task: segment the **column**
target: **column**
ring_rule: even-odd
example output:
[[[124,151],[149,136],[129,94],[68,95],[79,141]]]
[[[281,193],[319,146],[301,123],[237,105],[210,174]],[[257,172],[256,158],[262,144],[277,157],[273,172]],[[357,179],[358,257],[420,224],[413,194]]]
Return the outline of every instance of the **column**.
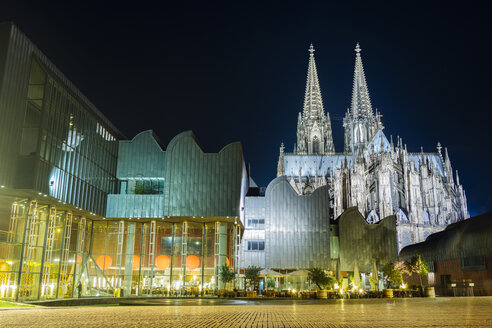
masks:
[[[226,264],[227,248],[227,223],[220,222],[216,222],[216,264],[217,262],[216,271],[216,275],[217,285],[219,290],[224,289],[225,285],[221,280],[219,276],[220,270],[221,267]]]
[[[125,259],[124,280],[122,285],[124,286],[124,291],[123,296],[130,296],[132,289],[132,279],[133,267],[140,264],[140,258],[134,260],[135,232],[136,228],[136,224],[132,222],[128,222],[128,226],[126,238]],[[138,261],[136,265],[132,261]]]

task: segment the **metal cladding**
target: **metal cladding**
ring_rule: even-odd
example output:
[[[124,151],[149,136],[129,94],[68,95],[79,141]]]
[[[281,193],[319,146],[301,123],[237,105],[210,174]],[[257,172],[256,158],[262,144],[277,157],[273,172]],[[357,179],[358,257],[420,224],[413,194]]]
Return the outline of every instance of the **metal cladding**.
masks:
[[[396,216],[390,216],[374,224],[368,223],[355,207],[349,208],[336,220],[330,222],[329,197],[329,186],[323,186],[306,195],[298,195],[285,177],[278,177],[269,184],[264,197],[246,197],[246,217],[248,221],[254,218],[264,218],[265,224],[264,228],[250,228],[248,222],[243,240],[242,255],[243,260],[242,267],[253,265],[275,269],[306,269],[317,267],[332,270],[337,269],[337,260],[342,271],[353,271],[357,262],[360,272],[371,272],[375,260],[380,266],[397,259],[396,227]],[[265,251],[247,250],[248,243],[256,240],[265,240]]]
[[[346,271],[354,271],[356,262],[360,271],[365,272],[370,272],[374,261],[381,265],[397,260],[396,225],[396,216],[389,216],[374,224],[368,224],[355,206],[344,211],[337,221],[339,228],[339,248],[341,270]]]
[[[131,140],[120,141],[119,145],[117,171],[117,177],[119,180],[154,179],[164,179],[165,171],[165,153],[157,141],[155,136],[151,130],[147,130],[140,133]],[[123,194],[108,194],[107,217],[150,218],[162,217],[165,215],[164,206],[164,194],[147,195]]]
[[[403,248],[399,255],[401,259],[409,261],[414,256],[418,253],[425,259],[431,270],[434,270],[434,261],[484,256],[492,254],[492,211],[482,215],[449,225],[444,231],[433,234],[428,237],[426,241]]]
[[[164,217],[164,195],[151,195],[111,194],[108,195],[107,212],[106,216],[109,218],[153,218]]]
[[[165,197],[165,207],[166,215],[173,216],[240,216],[240,204],[244,182],[247,178],[244,167],[242,148],[239,142],[232,143],[226,146],[218,153],[205,153],[199,145],[194,135],[190,130],[178,135],[170,142],[166,151],[166,169],[164,193]]]
[[[119,142],[117,176],[118,179],[124,179],[141,177],[150,178],[163,178],[165,170],[165,153],[157,141],[155,136],[152,130],[148,130],[140,133],[131,140],[123,140]]]
[[[248,251],[248,242],[265,241],[265,226],[264,221],[262,225],[258,224],[253,226],[249,224],[252,220],[265,220],[266,215],[265,197],[261,196],[253,197],[250,196],[245,198],[245,217],[244,224],[245,228],[241,247],[242,251],[240,259],[242,260],[241,267],[255,266],[263,268],[266,268],[265,255],[265,251]]]
[[[265,234],[266,268],[308,268],[317,267],[330,268],[330,249],[329,234],[330,230],[329,209],[329,190],[327,186],[319,188],[309,195],[298,195],[292,188],[284,176],[273,180],[266,189],[265,197],[266,213],[266,229]]]
[[[140,195],[132,193],[113,194],[108,196],[108,217],[127,217],[150,218],[170,216],[213,216],[218,217],[235,216],[239,217],[247,179],[241,146],[238,142],[227,145],[218,153],[204,153],[192,132],[188,131],[182,133],[173,138],[165,151],[159,146],[152,131],[144,131],[130,141],[121,141],[119,151],[117,178],[123,181],[131,180],[144,181],[162,181],[163,185],[162,193],[151,195]]]

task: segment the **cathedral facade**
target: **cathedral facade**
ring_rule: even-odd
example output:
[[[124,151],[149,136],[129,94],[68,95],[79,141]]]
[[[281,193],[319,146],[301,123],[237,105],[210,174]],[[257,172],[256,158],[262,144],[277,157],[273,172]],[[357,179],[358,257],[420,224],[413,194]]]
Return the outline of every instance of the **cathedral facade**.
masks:
[[[283,143],[280,148],[277,176],[284,176],[298,195],[306,195],[323,186],[329,186],[329,195],[330,217],[335,220],[348,208],[356,206],[368,223],[373,224],[390,215],[395,215],[397,219],[397,228],[398,250],[408,245],[423,241],[430,234],[444,229],[448,224],[463,220],[469,217],[465,192],[459,180],[458,171],[454,176],[448,152],[437,143],[436,152],[408,152],[406,144],[397,136],[395,145],[392,136],[389,141],[384,132],[380,113],[373,111],[361,57],[361,49],[357,43],[352,97],[350,107],[347,111],[343,120],[344,134],[344,148],[342,152],[336,152],[334,146],[329,113],[324,111],[312,44],[310,50],[306,89],[303,112],[299,113],[297,127],[297,140],[292,153],[286,152]]]

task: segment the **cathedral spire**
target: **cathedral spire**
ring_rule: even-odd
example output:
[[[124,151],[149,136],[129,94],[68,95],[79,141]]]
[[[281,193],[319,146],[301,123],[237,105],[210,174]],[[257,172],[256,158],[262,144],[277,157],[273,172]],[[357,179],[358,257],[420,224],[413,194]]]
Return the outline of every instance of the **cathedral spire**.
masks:
[[[314,55],[315,49],[311,43],[309,50],[310,53],[307,78],[305,95],[303,112],[305,116],[320,118],[320,117],[324,116],[324,112],[321,94],[319,83]]]
[[[303,111],[298,119],[297,136],[297,146],[296,153],[315,154],[335,153],[332,134],[331,123],[329,115],[325,115],[322,100],[314,55],[315,49],[311,43],[309,50],[309,61]]]
[[[358,42],[355,49],[356,55],[354,74],[353,89],[351,107],[353,117],[372,117],[373,113],[367,85],[364,70],[360,53],[361,49]]]
[[[380,121],[380,116],[378,111],[376,116],[374,116],[372,108],[365,76],[364,70],[360,53],[361,49],[358,42],[355,49],[356,54],[355,63],[352,95],[350,112],[346,114],[343,125],[345,129],[345,148],[346,152],[355,152],[355,148],[364,147],[369,143],[379,129],[380,131],[383,127]]]
[[[277,169],[277,177],[285,175],[284,168],[284,152],[285,148],[283,143],[282,141],[280,148],[278,164]]]

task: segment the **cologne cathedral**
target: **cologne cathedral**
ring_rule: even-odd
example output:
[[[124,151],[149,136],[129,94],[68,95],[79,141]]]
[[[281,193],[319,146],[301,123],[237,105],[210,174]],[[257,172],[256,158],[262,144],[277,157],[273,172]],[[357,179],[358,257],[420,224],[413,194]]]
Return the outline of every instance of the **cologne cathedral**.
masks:
[[[429,234],[443,230],[448,224],[469,218],[465,193],[459,180],[458,171],[454,177],[448,151],[437,142],[436,152],[408,152],[406,144],[397,136],[395,145],[391,136],[389,141],[384,132],[380,113],[373,111],[361,57],[361,49],[357,43],[352,97],[350,107],[347,111],[343,120],[344,134],[344,152],[336,152],[333,141],[330,115],[324,111],[312,44],[310,50],[307,79],[303,112],[299,113],[297,125],[297,140],[292,153],[286,152],[283,143],[280,148],[277,176],[285,176],[294,190],[300,195],[310,194],[317,188],[325,185],[329,186],[330,207],[331,219],[337,219],[346,209],[356,206],[369,224],[373,224],[390,215],[395,215],[397,219],[398,251],[407,245],[424,241]]]

